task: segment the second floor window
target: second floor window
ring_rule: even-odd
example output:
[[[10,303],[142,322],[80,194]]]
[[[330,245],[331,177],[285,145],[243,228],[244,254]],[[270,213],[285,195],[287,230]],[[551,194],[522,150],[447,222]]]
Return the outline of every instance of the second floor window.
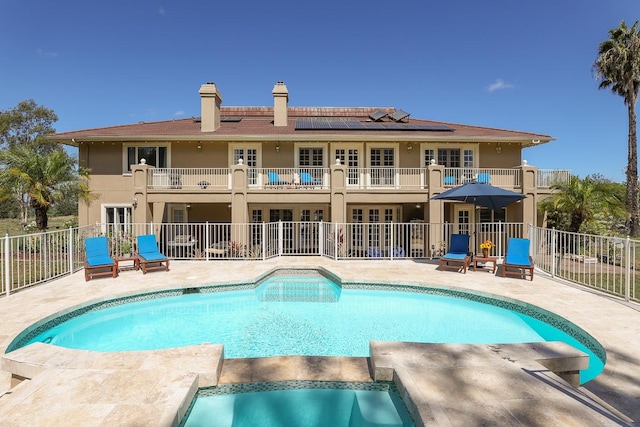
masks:
[[[137,145],[135,146],[126,146],[126,164],[124,168],[125,172],[131,172],[131,165],[140,163],[141,159],[145,159],[146,164],[159,168],[168,168],[168,146],[159,146]]]
[[[299,165],[302,167],[324,167],[323,152],[323,148],[299,148]]]

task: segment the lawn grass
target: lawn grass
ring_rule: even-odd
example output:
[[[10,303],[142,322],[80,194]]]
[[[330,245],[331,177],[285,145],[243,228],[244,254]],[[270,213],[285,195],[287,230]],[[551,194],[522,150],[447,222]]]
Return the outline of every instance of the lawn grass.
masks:
[[[0,235],[8,234],[11,236],[30,234],[33,232],[28,232],[23,229],[18,219],[0,219]],[[76,216],[61,216],[57,217],[49,217],[48,222],[48,231],[53,231],[61,228],[62,224],[66,221],[73,219]],[[35,219],[30,218],[29,223]]]

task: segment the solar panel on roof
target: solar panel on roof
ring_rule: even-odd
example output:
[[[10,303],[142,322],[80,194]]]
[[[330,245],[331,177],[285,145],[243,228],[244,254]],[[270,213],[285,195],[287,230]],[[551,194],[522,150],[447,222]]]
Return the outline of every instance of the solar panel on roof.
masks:
[[[400,122],[361,122],[355,119],[349,118],[307,118],[305,119],[297,119],[295,127],[296,130],[358,130],[381,131],[446,131],[444,132],[454,131],[454,129],[445,125],[429,125],[411,124]]]
[[[408,117],[411,114],[402,110],[398,110],[395,112],[390,116],[392,120],[398,122]]]
[[[369,115],[369,118],[374,121],[378,121],[387,116],[389,114],[382,110],[378,110]]]

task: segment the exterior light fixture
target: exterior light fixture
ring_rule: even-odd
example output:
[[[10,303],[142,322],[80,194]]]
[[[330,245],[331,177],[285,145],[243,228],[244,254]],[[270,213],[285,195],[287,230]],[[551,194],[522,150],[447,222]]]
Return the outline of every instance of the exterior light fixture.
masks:
[[[200,150],[202,149],[202,146],[200,142],[198,142],[197,149]]]
[[[275,148],[276,152],[280,152],[280,144],[278,143],[277,142]]]
[[[413,146],[410,142],[407,147],[407,151],[412,151],[413,147]]]
[[[501,143],[498,143],[496,146],[496,153],[500,154],[502,150]]]
[[[134,197],[132,200],[132,205],[135,209],[137,206],[138,202],[137,198]]]

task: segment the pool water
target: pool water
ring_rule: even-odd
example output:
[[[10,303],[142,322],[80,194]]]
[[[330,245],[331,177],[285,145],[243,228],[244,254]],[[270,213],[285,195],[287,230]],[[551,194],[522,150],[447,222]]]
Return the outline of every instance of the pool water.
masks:
[[[343,289],[326,278],[308,277],[293,278],[273,277],[254,289],[192,294],[127,303],[89,312],[70,319],[37,335],[28,342],[44,342],[64,347],[107,352],[158,349],[210,343],[224,344],[225,358],[249,358],[288,355],[342,356],[369,356],[369,340],[443,343],[515,343],[549,341],[563,341],[590,354],[590,369],[581,373],[581,382],[587,382],[603,370],[603,362],[582,344],[564,332],[531,317],[495,306],[464,299],[430,294],[387,290]]]
[[[397,393],[392,391],[362,390],[327,388],[299,388],[292,389],[248,392],[197,397],[190,411],[180,426],[189,427],[211,426],[224,427],[320,427],[331,426],[359,427],[372,426],[407,427],[415,426]]]

